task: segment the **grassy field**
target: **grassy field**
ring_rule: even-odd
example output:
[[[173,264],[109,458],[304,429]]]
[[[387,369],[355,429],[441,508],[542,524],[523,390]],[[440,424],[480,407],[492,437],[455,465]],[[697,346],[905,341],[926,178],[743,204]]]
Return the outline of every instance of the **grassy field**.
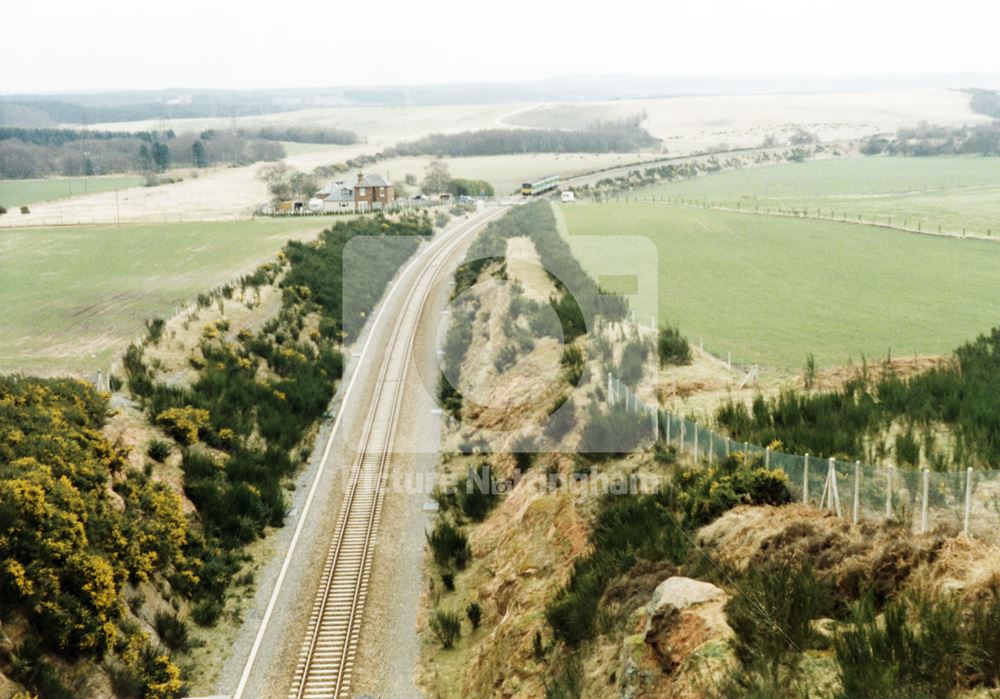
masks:
[[[735,361],[799,370],[810,352],[823,367],[873,357],[944,353],[1000,323],[1000,243],[942,238],[841,223],[761,216],[689,208],[660,203],[618,204],[579,203],[561,206],[574,251],[591,273],[600,273],[606,254],[597,243],[574,236],[642,235],[655,242],[658,252],[658,317],[677,324],[694,344],[704,337],[705,348],[722,357],[731,352]],[[654,309],[642,306],[635,309],[640,319],[646,319]],[[631,252],[623,244],[618,254],[625,259]],[[637,256],[635,267],[645,262]]]
[[[34,373],[84,373],[108,367],[111,357],[143,330],[143,323],[148,317],[170,315],[177,306],[249,270],[276,253],[289,238],[307,238],[332,222],[328,219],[280,219],[233,223],[152,224],[115,227],[69,227],[0,231],[0,372],[20,371]]]
[[[890,222],[915,228],[919,220],[922,230],[935,232],[940,225],[945,232],[992,233],[1000,238],[1000,159],[981,157],[938,157],[918,158],[862,157],[838,158],[718,173],[696,179],[660,185],[643,191],[642,195],[700,200],[732,208],[804,209],[815,215],[856,218],[860,215],[864,221]]]
[[[9,209],[40,202],[62,199],[83,194],[124,189],[139,186],[144,182],[144,178],[136,175],[78,178],[63,177],[21,180],[0,180],[0,204]]]

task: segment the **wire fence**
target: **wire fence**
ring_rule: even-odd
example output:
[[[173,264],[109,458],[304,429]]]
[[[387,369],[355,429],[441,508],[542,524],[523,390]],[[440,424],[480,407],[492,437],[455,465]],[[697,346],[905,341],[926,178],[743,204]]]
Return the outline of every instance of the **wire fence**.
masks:
[[[779,470],[786,474],[793,500],[828,510],[854,523],[866,520],[890,520],[909,524],[912,531],[922,533],[938,530],[987,538],[1000,531],[1000,470],[937,471],[904,469],[845,461],[806,454],[790,454],[746,442],[737,442],[693,421],[644,402],[627,386],[609,372],[607,390],[609,404],[623,406],[630,412],[649,415],[654,437],[701,462],[714,465],[735,454],[746,463],[758,460],[764,468]]]

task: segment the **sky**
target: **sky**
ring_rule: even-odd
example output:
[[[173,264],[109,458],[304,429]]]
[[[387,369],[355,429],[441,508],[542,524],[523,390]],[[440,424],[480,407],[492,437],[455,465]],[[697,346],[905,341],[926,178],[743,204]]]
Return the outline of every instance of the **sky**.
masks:
[[[1000,73],[1000,56],[995,39],[1000,20],[998,0],[958,0],[931,4],[890,0],[841,0],[821,3],[798,0],[725,1],[721,0],[603,0],[508,0],[491,3],[450,0],[365,0],[299,0],[295,2],[176,0],[166,3],[112,0],[5,0],[5,17],[12,18],[0,41],[0,93],[184,87],[232,89],[278,87],[396,85],[521,80],[565,75],[712,76],[847,76]]]

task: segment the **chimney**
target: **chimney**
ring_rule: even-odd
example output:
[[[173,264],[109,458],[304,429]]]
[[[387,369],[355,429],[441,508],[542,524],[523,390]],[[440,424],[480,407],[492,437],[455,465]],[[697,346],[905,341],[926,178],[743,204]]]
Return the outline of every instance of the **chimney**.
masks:
[[[357,174],[357,179],[358,183],[361,183],[364,178],[363,172],[360,169]]]

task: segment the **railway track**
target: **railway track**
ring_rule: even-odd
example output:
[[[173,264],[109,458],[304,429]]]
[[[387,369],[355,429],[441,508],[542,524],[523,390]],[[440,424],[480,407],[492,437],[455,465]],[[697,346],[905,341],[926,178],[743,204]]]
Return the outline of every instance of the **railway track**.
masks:
[[[453,234],[437,248],[424,251],[430,256],[407,293],[400,316],[394,326],[378,376],[362,435],[359,451],[353,464],[349,484],[335,533],[323,565],[321,583],[312,608],[288,698],[293,699],[337,699],[348,696],[360,635],[360,630],[376,541],[385,483],[392,451],[395,424],[403,396],[403,389],[415,335],[425,302],[441,266],[471,232],[500,213],[502,209],[484,217],[471,220],[464,229]]]

